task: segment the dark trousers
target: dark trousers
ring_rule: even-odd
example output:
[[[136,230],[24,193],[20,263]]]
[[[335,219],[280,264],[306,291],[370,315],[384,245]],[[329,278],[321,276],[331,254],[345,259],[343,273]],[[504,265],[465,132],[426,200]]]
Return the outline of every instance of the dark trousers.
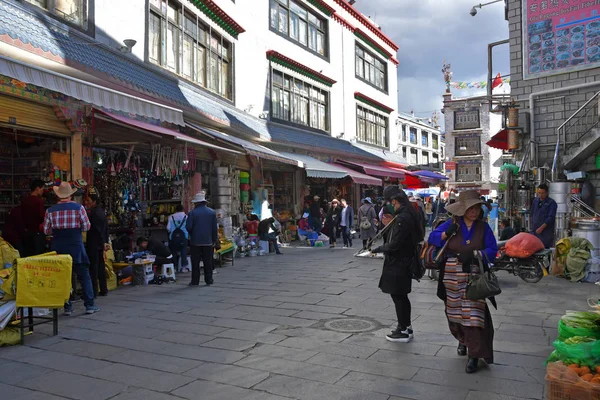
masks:
[[[213,258],[214,250],[213,246],[195,246],[191,245],[191,252],[192,274],[191,283],[195,285],[199,284],[200,278],[200,261],[203,261],[204,277],[205,283],[209,284],[213,284]]]
[[[341,231],[344,245],[348,246],[352,246],[352,240],[349,227],[342,226],[340,227]]]
[[[88,256],[90,261],[90,273],[94,297],[97,297],[98,293],[99,292],[104,295],[108,293],[104,259],[104,253],[103,249],[87,249]]]
[[[336,243],[337,235],[337,226],[333,225],[328,225],[328,229],[330,244],[334,244]]]
[[[398,321],[398,325],[401,330],[404,330],[411,325],[411,304],[407,294],[392,294],[391,296],[394,303]]]
[[[278,241],[277,236],[275,233],[269,233],[266,235],[262,235],[260,238],[261,241],[267,241],[273,244],[274,249],[277,254],[281,253],[280,252],[278,245]]]
[[[28,257],[41,254],[45,252],[45,248],[46,236],[40,232],[36,233],[32,232],[27,232],[24,239],[22,244],[23,248],[23,254],[20,255],[23,257]]]

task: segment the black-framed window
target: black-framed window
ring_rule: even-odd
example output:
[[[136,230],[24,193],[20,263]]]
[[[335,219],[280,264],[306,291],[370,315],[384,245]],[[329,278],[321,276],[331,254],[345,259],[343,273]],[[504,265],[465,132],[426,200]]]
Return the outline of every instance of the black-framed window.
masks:
[[[150,0],[149,26],[148,33],[148,58],[151,62],[182,76],[229,100],[233,98],[233,45],[209,26],[201,21],[197,15],[185,9],[179,2],[172,0]]]
[[[432,155],[432,164],[433,164],[435,168],[439,168],[439,158],[438,154],[434,153]]]
[[[455,155],[460,156],[481,155],[481,137],[478,135],[466,135],[464,136],[459,136],[455,138]]]
[[[271,113],[273,119],[284,121],[306,126],[323,131],[329,131],[329,92],[297,78],[273,69],[272,74]]]
[[[270,29],[273,31],[285,36],[299,45],[308,49],[313,52],[327,58],[328,27],[327,21],[316,13],[293,0],[270,0]]]
[[[418,164],[417,157],[418,153],[416,149],[411,149],[410,152],[410,158],[409,163],[412,165],[416,165]]]
[[[357,140],[366,143],[383,147],[388,147],[388,117],[382,114],[373,111],[357,104]]]
[[[88,29],[90,9],[93,8],[93,4],[94,0],[23,0],[26,2],[46,10],[50,14],[61,20],[78,27],[85,31],[89,30]]]
[[[422,165],[428,165],[430,163],[429,154],[428,152],[423,151],[422,154]]]
[[[458,164],[456,174],[456,181],[461,182],[476,182],[481,181],[481,164]]]
[[[411,127],[410,130],[410,143],[416,145],[417,143],[417,129]]]
[[[422,131],[421,136],[422,142],[422,146],[427,147],[429,146],[429,133],[424,131]]]
[[[480,115],[479,110],[472,110],[468,111],[454,111],[454,130],[469,129],[476,129],[480,128]]]
[[[406,143],[407,141],[407,133],[408,129],[409,129],[407,125],[402,125],[401,132],[402,130],[402,142]]]
[[[402,148],[402,156],[406,161],[407,157],[407,149],[404,145]]]
[[[439,147],[439,138],[437,134],[433,134],[432,132],[432,145],[433,149],[437,150]]]
[[[383,61],[377,57],[375,55],[358,44],[356,44],[355,76],[363,80],[382,91],[387,92],[387,62]]]

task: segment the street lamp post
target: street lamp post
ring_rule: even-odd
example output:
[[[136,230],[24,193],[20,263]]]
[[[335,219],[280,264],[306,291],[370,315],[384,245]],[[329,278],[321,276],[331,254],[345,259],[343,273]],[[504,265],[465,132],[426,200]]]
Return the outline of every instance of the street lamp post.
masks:
[[[480,9],[485,6],[500,2],[506,0],[495,0],[485,3],[481,3],[477,5],[473,6],[470,12],[470,15],[473,16],[473,17],[477,15],[477,8],[481,8]]]

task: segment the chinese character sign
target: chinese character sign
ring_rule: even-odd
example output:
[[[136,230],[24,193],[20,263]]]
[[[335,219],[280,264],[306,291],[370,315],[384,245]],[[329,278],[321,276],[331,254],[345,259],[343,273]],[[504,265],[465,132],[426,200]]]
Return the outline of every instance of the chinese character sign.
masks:
[[[600,0],[523,0],[524,64],[524,79],[563,73],[591,68],[600,67]]]

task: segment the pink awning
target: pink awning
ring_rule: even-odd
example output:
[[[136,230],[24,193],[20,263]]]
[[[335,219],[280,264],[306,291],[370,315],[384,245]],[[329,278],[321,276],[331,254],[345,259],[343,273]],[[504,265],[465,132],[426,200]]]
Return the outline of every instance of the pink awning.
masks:
[[[205,147],[236,154],[243,154],[243,153],[211,144],[168,128],[136,120],[94,108],[93,111],[94,118],[100,119],[126,126],[143,130],[153,133],[170,136],[178,140],[179,140]]]
[[[347,165],[361,168],[365,174],[373,176],[382,177],[396,178],[401,180],[405,178],[405,173],[398,169],[394,168],[376,165],[364,163],[350,162],[351,161],[339,160]]]
[[[382,186],[382,180],[359,172],[352,169],[347,166],[337,163],[332,164],[342,169],[348,173],[348,175],[355,183],[360,184],[369,185]]]

